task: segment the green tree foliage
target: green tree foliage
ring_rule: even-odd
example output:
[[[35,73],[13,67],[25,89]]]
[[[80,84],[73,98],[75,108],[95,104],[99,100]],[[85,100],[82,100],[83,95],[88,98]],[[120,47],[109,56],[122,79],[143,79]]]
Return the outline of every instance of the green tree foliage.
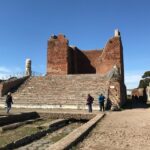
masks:
[[[149,85],[150,81],[150,71],[146,71],[142,77],[144,79],[140,80],[138,88],[145,88]]]
[[[150,71],[146,71],[142,77],[143,78],[145,78],[150,77]]]
[[[146,78],[142,80],[140,80],[139,87],[137,88],[145,88],[149,85],[150,81],[150,78]]]

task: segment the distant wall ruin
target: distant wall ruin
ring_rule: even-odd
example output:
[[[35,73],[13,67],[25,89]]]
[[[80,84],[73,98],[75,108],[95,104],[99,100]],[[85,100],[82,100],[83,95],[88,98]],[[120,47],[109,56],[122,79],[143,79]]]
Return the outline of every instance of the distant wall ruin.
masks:
[[[108,76],[112,71],[115,66],[118,69],[119,75],[119,80],[118,78],[115,82],[110,81],[113,79],[108,79],[110,86],[108,89],[112,96],[109,97],[114,100],[110,100],[117,103],[116,104],[122,105],[125,102],[126,98],[126,88],[124,82],[124,74],[123,53],[123,48],[120,34],[121,33],[117,30],[116,29],[113,37],[109,39],[104,48],[95,50],[80,50],[78,47],[74,46],[70,46],[68,40],[64,35],[60,34],[58,36],[54,35],[50,37],[48,41],[47,58],[47,76],[52,75],[58,75],[79,74],[98,74],[104,76]]]
[[[75,47],[69,46],[69,42],[68,39],[66,39],[64,35],[60,34],[58,36],[54,35],[50,37],[48,41],[47,60],[47,75],[51,75],[80,74],[105,74],[110,71],[113,67],[115,64],[120,70],[120,72],[123,78],[124,78],[123,57],[123,51],[121,39],[120,34],[120,32],[115,30],[115,36],[111,38],[103,49],[95,50],[80,50],[79,48]]]

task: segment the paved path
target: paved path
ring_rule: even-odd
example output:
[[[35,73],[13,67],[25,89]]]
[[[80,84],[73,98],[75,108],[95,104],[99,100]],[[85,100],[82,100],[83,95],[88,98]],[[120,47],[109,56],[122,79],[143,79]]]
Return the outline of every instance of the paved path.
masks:
[[[114,112],[108,113],[104,119],[100,122],[97,125],[83,142],[78,145],[77,149],[84,150],[150,150],[150,109],[129,109],[131,110],[126,110],[119,112]]]

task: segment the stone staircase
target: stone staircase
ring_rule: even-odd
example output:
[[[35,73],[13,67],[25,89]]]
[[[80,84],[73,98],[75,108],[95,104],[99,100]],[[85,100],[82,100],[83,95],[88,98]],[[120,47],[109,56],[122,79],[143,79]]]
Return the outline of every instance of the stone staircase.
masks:
[[[94,105],[98,105],[98,101],[97,99],[99,94],[102,93],[107,96],[108,86],[108,81],[103,78],[102,76],[95,74],[87,74],[83,75],[79,74],[81,75],[60,75],[40,77],[31,77],[22,84],[19,88],[13,95],[14,100],[15,104],[24,105],[40,106],[45,105],[49,105],[53,106],[52,109],[55,106],[60,107],[69,106],[73,108],[78,108],[85,107],[87,95],[89,92],[94,98]]]

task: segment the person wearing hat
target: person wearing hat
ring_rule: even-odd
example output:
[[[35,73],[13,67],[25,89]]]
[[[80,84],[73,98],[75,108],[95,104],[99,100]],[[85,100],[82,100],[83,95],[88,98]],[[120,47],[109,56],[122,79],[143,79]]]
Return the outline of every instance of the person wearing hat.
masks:
[[[7,112],[8,114],[10,110],[11,108],[12,103],[13,104],[11,93],[12,92],[8,92],[6,99]]]

